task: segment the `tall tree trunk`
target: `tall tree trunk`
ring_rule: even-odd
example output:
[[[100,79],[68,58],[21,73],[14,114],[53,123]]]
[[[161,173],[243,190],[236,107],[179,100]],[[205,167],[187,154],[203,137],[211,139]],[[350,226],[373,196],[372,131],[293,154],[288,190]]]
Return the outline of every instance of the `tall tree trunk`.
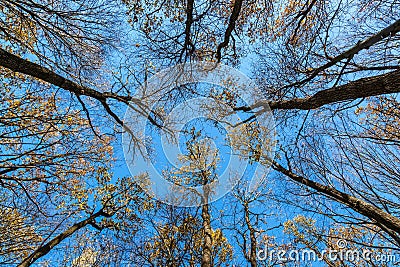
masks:
[[[203,225],[204,237],[202,249],[202,256],[201,267],[212,267],[212,261],[213,263],[212,256],[212,235],[211,222],[208,201],[209,192],[209,188],[207,185],[203,186],[204,190],[204,204],[202,207],[202,215]]]
[[[400,219],[386,212],[380,208],[355,197],[340,191],[335,188],[324,185],[306,178],[302,176],[298,175],[287,169],[286,169],[276,162],[272,162],[272,167],[276,170],[282,173],[288,177],[293,180],[317,191],[338,202],[343,204],[364,216],[368,218],[395,239],[400,246],[400,240],[399,236],[400,232]]]
[[[256,230],[251,223],[250,218],[250,213],[249,206],[247,202],[245,202],[244,205],[245,219],[248,230],[249,228],[250,236],[250,251],[249,255],[245,255],[246,259],[250,262],[251,266],[252,267],[257,267],[257,258],[256,253],[257,245],[256,234]]]
[[[110,217],[112,215],[107,214],[102,209],[89,217],[75,224],[54,238],[44,245],[35,250],[32,254],[23,260],[17,267],[27,267],[33,264],[35,261],[49,253],[54,247],[73,234],[80,229],[90,224],[93,224],[95,219],[102,216],[106,217]]]

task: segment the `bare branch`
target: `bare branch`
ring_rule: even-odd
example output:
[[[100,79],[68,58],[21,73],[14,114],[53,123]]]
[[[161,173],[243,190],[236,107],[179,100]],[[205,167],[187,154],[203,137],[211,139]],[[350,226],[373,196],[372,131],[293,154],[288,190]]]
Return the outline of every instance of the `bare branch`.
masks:
[[[216,54],[217,61],[220,62],[221,60],[221,53],[223,48],[227,47],[229,43],[229,39],[235,27],[235,24],[239,16],[242,5],[243,0],[236,0],[234,3],[233,10],[229,19],[229,23],[227,29],[226,29],[223,42],[218,45]]]
[[[331,61],[313,70],[310,76],[300,81],[284,86],[283,89],[287,88],[302,85],[310,81],[317,76],[320,72],[333,66],[340,62],[344,59],[352,58],[353,56],[357,54],[361,51],[367,49],[382,40],[390,36],[394,36],[396,34],[400,31],[400,20],[398,20],[387,27],[374,35],[363,41],[358,42],[355,46],[339,55],[331,59]]]

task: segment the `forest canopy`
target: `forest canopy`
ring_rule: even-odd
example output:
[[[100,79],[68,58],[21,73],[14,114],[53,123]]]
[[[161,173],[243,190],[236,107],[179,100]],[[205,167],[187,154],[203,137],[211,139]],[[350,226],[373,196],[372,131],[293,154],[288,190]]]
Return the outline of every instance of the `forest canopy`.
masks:
[[[117,0],[113,1],[93,0],[0,0],[0,265],[25,266],[307,266],[314,260],[323,266],[392,266],[400,260],[400,53],[400,1],[238,0]],[[172,187],[167,199],[161,199],[151,187],[157,174]],[[314,252],[314,259],[305,260],[294,253],[281,257],[276,251],[299,252],[308,250]],[[332,257],[327,251],[357,252],[358,257]],[[147,170],[147,162],[152,165],[154,173]]]

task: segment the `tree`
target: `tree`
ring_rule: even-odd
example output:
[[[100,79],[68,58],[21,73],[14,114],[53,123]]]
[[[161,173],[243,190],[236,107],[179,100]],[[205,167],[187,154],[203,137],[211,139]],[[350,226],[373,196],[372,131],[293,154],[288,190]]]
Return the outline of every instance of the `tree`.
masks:
[[[187,154],[179,155],[179,161],[184,165],[173,171],[174,177],[172,178],[178,185],[183,185],[187,184],[194,187],[200,186],[199,190],[194,189],[201,200],[201,240],[201,267],[210,267],[215,265],[219,265],[226,261],[229,255],[229,248],[220,230],[213,230],[211,224],[210,197],[213,193],[214,188],[213,184],[218,178],[216,172],[219,156],[218,150],[212,148],[207,138],[202,136],[202,132],[193,127],[190,131],[187,131],[188,139],[186,143]],[[224,250],[217,254],[215,250]],[[220,259],[218,263],[216,259]]]
[[[1,247],[2,247],[0,257],[5,260],[2,260],[2,264],[7,264],[11,262],[6,260],[6,257],[11,259],[16,258],[23,258],[27,256],[27,252],[36,246],[42,239],[35,231],[34,227],[30,226],[26,223],[25,218],[20,215],[16,209],[6,208],[1,210],[2,220],[1,226],[0,226],[2,234],[0,241]]]
[[[104,228],[121,229],[121,217],[132,218],[138,209],[128,210],[140,200],[140,192],[132,196],[135,185],[127,178],[111,182],[112,150],[113,132],[100,130],[101,123],[95,124],[90,114],[96,109],[93,104],[85,103],[79,94],[61,92],[43,80],[30,76],[20,75],[1,67],[2,80],[1,85],[1,153],[0,173],[2,194],[7,197],[2,203],[2,218],[4,229],[15,229],[15,224],[20,226],[19,232],[15,232],[15,238],[18,243],[10,243],[11,236],[4,231],[4,250],[1,256],[3,261],[9,263],[20,262],[21,266],[29,266],[76,232],[91,225],[97,231]],[[2,41],[0,50],[16,59],[28,54],[42,64],[84,83],[86,78],[94,79],[93,70],[98,68],[102,54],[98,52],[105,48],[111,39],[105,35],[110,30],[102,27],[110,16],[103,12],[111,6],[97,1],[83,3],[61,2],[56,3],[7,1],[3,1],[1,9],[4,15],[0,22]],[[28,221],[33,227],[24,226]],[[1,63],[7,63],[4,56]],[[19,245],[19,252],[13,247]],[[96,116],[98,122],[102,116]]]
[[[359,225],[359,231],[368,233],[362,238],[372,238],[369,233],[376,233],[380,247],[398,249],[400,242],[400,223],[398,205],[399,170],[398,139],[399,45],[398,2],[356,0],[332,2],[309,0],[287,1],[181,1],[124,1],[122,5],[99,1],[39,1],[2,1],[0,25],[0,60],[2,83],[0,129],[0,186],[6,197],[2,204],[2,211],[17,220],[22,237],[21,254],[14,254],[12,247],[5,249],[7,257],[34,255],[33,247],[51,252],[52,242],[61,235],[60,240],[73,240],[67,229],[84,229],[91,224],[97,231],[102,229],[114,238],[115,243],[124,244],[116,233],[134,234],[144,204],[151,209],[148,201],[130,178],[116,180],[112,173],[111,144],[121,131],[108,123],[109,118],[127,132],[120,110],[129,106],[151,116],[146,117],[159,131],[168,130],[162,123],[166,114],[151,109],[144,99],[133,97],[136,85],[144,83],[150,75],[166,66],[198,60],[227,64],[248,69],[267,98],[249,106],[242,104],[238,95],[217,99],[229,105],[239,114],[248,113],[250,118],[243,127],[252,126],[248,131],[238,131],[236,147],[250,163],[271,166],[275,171],[268,176],[269,182],[261,187],[270,197],[253,200],[292,209],[306,217],[312,215],[331,229],[352,229],[351,225]],[[278,152],[275,158],[259,148],[263,140],[255,114],[270,110],[274,112],[278,135]],[[219,214],[208,207],[207,194],[203,198],[201,227],[195,222],[185,234],[195,236],[195,228],[205,232],[201,252],[204,266],[213,265],[210,256],[211,216]],[[253,266],[263,263],[254,262],[256,219],[251,219],[251,202],[236,194],[244,212],[245,223],[237,226],[236,233],[250,232],[250,256],[242,255]],[[180,158],[192,174],[185,177],[204,186],[215,177],[206,175],[207,165],[192,171],[200,149],[193,140],[188,149],[193,155]],[[187,97],[179,88],[178,93],[165,95],[164,103],[178,103]],[[157,228],[163,236],[172,236],[174,247],[179,238],[169,224]],[[184,184],[182,169],[169,178]],[[133,143],[145,144],[141,138],[130,132]],[[281,223],[288,221],[282,215],[274,217]],[[134,34],[127,34],[127,24],[119,24],[125,20]],[[305,218],[302,227],[314,227]],[[348,242],[357,243],[359,238],[352,235]],[[4,220],[11,230],[13,218]],[[308,231],[306,240],[313,239],[313,231]],[[123,35],[125,39],[116,44],[116,37]],[[365,241],[364,246],[375,246],[374,242]],[[32,228],[25,227],[25,220],[33,224]],[[267,226],[259,224],[258,230]],[[203,93],[195,90],[193,95]]]
[[[391,250],[374,247],[371,235],[375,235],[375,231],[354,225],[349,227],[345,227],[338,225],[332,228],[327,232],[323,229],[319,229],[316,225],[315,220],[300,215],[286,222],[284,231],[292,235],[294,239],[292,244],[301,252],[302,244],[306,249],[310,249],[316,252],[316,256],[322,259],[329,266],[388,266],[387,262],[382,262],[376,261],[372,255],[377,255],[381,254],[390,255]],[[362,257],[363,253],[369,257]],[[300,257],[300,255],[295,255],[295,257]]]

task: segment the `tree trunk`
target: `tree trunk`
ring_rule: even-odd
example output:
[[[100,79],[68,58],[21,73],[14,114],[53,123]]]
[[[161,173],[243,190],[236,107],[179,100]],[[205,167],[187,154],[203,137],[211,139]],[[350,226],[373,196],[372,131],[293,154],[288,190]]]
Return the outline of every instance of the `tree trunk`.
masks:
[[[282,173],[288,177],[293,180],[317,191],[327,196],[332,199],[341,203],[345,205],[364,216],[370,219],[379,226],[384,226],[380,228],[392,236],[394,234],[398,237],[395,239],[400,245],[398,236],[400,233],[400,219],[386,212],[381,209],[355,197],[340,191],[335,188],[327,186],[298,175],[286,169],[276,162],[272,162],[272,167],[276,170]]]
[[[208,202],[209,192],[209,187],[210,186],[207,185],[203,186],[204,194],[202,210],[203,229],[204,237],[202,249],[202,256],[201,267],[212,267],[212,235],[211,222]]]
[[[102,210],[100,210],[89,217],[75,224],[54,238],[46,244],[42,246],[37,249],[29,256],[22,261],[17,267],[27,267],[34,263],[35,261],[49,253],[54,247],[73,234],[80,229],[83,228],[89,224],[92,224],[96,218],[101,216],[110,217],[110,215],[106,213]]]
[[[251,267],[257,267],[257,255],[256,257],[257,248],[256,231],[251,223],[250,218],[250,212],[249,207],[247,202],[245,202],[244,205],[245,219],[248,230],[249,228],[250,236],[250,251],[249,255],[245,255],[245,256],[250,263],[251,265]]]

